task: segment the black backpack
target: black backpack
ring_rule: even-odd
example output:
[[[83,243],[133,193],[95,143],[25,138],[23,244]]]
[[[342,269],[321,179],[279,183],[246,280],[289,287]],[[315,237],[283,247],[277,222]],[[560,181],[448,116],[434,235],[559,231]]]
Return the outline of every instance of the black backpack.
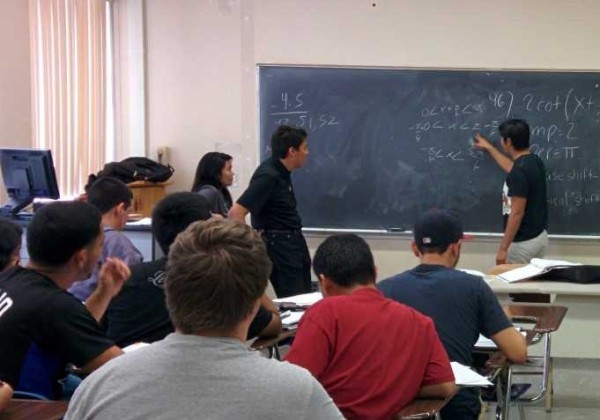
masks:
[[[118,162],[113,162],[107,163],[101,171],[96,175],[90,175],[88,186],[96,179],[103,177],[114,177],[126,183],[137,181],[164,182],[168,180],[174,172],[174,168],[169,165],[165,165],[144,157],[130,157]]]

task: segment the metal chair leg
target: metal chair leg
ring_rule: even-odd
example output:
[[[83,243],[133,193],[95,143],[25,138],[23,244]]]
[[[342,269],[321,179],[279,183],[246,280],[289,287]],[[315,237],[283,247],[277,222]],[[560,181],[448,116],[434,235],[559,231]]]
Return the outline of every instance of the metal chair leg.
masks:
[[[503,411],[503,415],[502,420],[508,420],[510,417],[511,396],[512,380],[512,368],[508,366],[506,380],[506,385],[504,398]]]
[[[519,413],[520,420],[526,420],[524,409],[524,408],[523,404],[519,403],[517,403],[517,405]]]
[[[549,363],[548,370],[548,386],[547,393],[545,397],[545,411],[548,413],[552,412],[553,401],[554,387],[553,389],[554,384],[553,377],[553,361],[551,357],[548,363]]]

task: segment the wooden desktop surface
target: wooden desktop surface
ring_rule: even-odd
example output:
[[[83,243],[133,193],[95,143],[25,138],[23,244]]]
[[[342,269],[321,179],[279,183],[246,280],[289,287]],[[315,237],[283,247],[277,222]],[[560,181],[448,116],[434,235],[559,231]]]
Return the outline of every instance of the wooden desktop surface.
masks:
[[[13,399],[10,402],[6,410],[0,414],[0,420],[56,420],[61,419],[65,414],[69,403],[65,401],[47,401],[29,400]]]
[[[532,329],[533,331],[538,333],[553,332],[559,328],[567,312],[568,308],[564,306],[553,305],[528,303],[530,304],[511,303],[513,304],[504,305],[503,308],[508,317],[517,322],[520,319],[535,319],[535,323]]]
[[[251,347],[256,350],[261,350],[272,347],[278,344],[282,341],[295,336],[297,330],[295,328],[290,330],[283,330],[276,336],[268,338],[260,338],[253,342]]]
[[[445,399],[415,399],[398,413],[395,418],[398,420],[403,419],[424,419],[433,418],[450,400],[455,394]]]

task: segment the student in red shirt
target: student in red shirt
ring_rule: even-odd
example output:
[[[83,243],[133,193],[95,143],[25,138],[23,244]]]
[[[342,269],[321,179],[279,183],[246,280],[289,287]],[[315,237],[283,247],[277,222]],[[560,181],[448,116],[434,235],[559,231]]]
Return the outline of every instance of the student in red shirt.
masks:
[[[346,418],[379,419],[391,418],[416,397],[449,397],[455,392],[454,379],[447,354],[440,342],[431,319],[404,305],[386,298],[375,287],[376,272],[372,254],[366,242],[354,233],[330,236],[318,248],[313,260],[313,267],[325,298],[309,308],[301,319],[296,337],[286,360],[309,370],[324,387]]]

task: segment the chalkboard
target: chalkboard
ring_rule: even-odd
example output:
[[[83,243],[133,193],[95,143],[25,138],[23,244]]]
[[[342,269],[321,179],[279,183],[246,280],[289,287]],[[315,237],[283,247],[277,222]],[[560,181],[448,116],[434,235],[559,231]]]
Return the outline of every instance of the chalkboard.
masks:
[[[259,66],[261,158],[269,156],[270,135],[278,124],[300,125],[308,131],[310,153],[307,164],[292,175],[299,209],[305,227],[360,229],[410,228],[419,213],[434,206],[450,208],[459,213],[468,232],[502,232],[501,193],[505,175],[487,153],[472,149],[473,134],[480,132],[499,146],[498,124],[510,117],[524,118],[530,123],[532,150],[546,162],[548,174],[549,234],[600,235],[600,73],[587,72],[491,71],[339,68]]]

